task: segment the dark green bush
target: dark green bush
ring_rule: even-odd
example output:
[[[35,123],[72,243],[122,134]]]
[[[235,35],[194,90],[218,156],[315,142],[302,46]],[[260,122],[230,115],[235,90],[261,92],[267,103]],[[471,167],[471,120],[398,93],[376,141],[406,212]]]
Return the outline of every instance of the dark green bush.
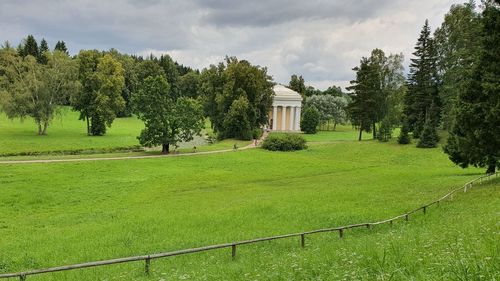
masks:
[[[253,139],[260,139],[260,137],[261,137],[263,133],[263,129],[261,128],[256,128],[258,129],[254,129],[253,132]]]
[[[307,148],[306,144],[306,140],[300,135],[296,134],[271,134],[263,141],[262,147],[267,150],[274,151],[288,151],[301,150]]]
[[[307,107],[304,111],[301,118],[300,124],[301,130],[308,134],[315,134],[317,131],[317,127],[319,123],[319,119],[320,115],[318,110],[314,107],[310,106],[312,107]]]

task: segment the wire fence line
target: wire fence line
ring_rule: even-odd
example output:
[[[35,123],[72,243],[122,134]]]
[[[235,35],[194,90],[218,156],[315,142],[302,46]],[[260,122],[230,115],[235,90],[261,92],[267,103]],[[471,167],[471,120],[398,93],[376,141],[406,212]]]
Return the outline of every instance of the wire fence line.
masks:
[[[408,221],[411,215],[421,211],[425,214],[430,206],[437,204],[447,199],[452,199],[454,194],[462,190],[466,192],[476,184],[481,184],[484,182],[498,177],[499,171],[495,173],[484,175],[468,182],[462,186],[452,190],[437,200],[405,213],[385,220],[373,222],[362,223],[336,227],[319,229],[309,231],[266,237],[207,246],[146,255],[134,256],[105,260],[82,263],[77,264],[25,271],[21,272],[9,273],[0,274],[0,279],[5,278],[18,278],[22,281],[26,280],[27,276],[53,272],[63,271],[116,264],[129,262],[144,261],[144,266],[145,274],[149,274],[150,270],[150,263],[152,259],[156,259],[207,251],[226,248],[231,248],[231,255],[234,261],[236,254],[237,246],[293,237],[300,237],[300,241],[301,247],[305,247],[305,237],[312,234],[326,232],[338,232],[339,238],[343,238],[345,230],[362,227],[370,228],[374,226],[388,223],[392,225],[394,221],[401,219]]]

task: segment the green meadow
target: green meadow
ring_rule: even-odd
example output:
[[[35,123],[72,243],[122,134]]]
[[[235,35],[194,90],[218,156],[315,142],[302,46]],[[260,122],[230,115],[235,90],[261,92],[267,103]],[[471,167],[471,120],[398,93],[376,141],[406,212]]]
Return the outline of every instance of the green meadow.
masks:
[[[462,169],[452,164],[440,148],[426,149],[374,141],[334,141],[347,138],[335,134],[358,135],[347,128],[340,128],[339,132],[321,133],[307,138],[318,142],[310,142],[307,150],[295,152],[269,152],[258,148],[210,155],[132,160],[34,164],[0,164],[0,272],[11,272],[98,260],[160,252],[383,219],[397,215],[436,199],[450,190],[484,173],[484,169]],[[296,238],[238,247],[237,260],[232,261],[229,249],[152,261],[150,277],[145,276],[142,262],[32,276],[27,280],[499,280],[500,244],[498,217],[500,202],[500,181],[496,180],[430,209],[427,215],[417,214],[408,223],[398,222],[393,227],[385,226],[346,232],[345,239],[340,240],[337,233],[307,236],[305,249],[301,249]]]

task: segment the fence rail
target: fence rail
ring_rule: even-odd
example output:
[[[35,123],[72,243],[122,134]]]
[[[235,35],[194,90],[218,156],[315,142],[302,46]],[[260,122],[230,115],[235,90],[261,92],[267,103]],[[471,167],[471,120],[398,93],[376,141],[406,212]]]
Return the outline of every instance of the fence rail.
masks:
[[[63,271],[93,267],[109,265],[130,262],[141,261],[145,261],[145,274],[149,274],[150,268],[150,260],[155,259],[169,257],[173,256],[190,254],[218,249],[231,248],[231,253],[233,260],[236,256],[236,252],[237,246],[293,237],[300,237],[300,245],[305,248],[305,236],[318,233],[327,232],[333,232],[338,231],[340,239],[344,237],[344,230],[362,227],[370,228],[373,226],[388,223],[392,225],[393,221],[400,219],[409,220],[409,216],[417,212],[422,210],[425,215],[427,208],[435,204],[439,204],[448,198],[452,199],[453,194],[463,189],[464,192],[473,187],[473,184],[480,183],[490,180],[494,177],[498,177],[498,172],[490,174],[484,175],[468,182],[462,186],[454,189],[439,199],[420,207],[397,216],[385,220],[373,222],[355,224],[330,228],[326,228],[302,232],[266,237],[207,246],[195,248],[185,249],[168,252],[145,255],[127,257],[98,261],[89,262],[70,265],[12,273],[0,274],[0,279],[5,278],[19,278],[21,281],[26,280],[26,276],[54,272]]]

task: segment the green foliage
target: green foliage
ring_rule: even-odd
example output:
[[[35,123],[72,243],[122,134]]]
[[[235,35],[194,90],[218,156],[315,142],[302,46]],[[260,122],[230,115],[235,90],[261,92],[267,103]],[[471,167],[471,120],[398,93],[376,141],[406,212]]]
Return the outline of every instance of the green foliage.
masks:
[[[33,35],[28,35],[18,47],[18,53],[21,57],[25,57],[29,55],[33,57],[38,58],[39,56],[39,51],[38,44],[36,40]]]
[[[413,133],[413,137],[418,138],[422,132],[427,114],[432,104],[436,106],[438,110],[433,111],[433,116],[428,117],[434,122],[439,124],[440,120],[440,115],[441,103],[438,90],[437,53],[435,42],[431,36],[428,21],[426,20],[419,37],[413,54],[415,58],[411,58],[410,71],[408,79],[408,90],[405,99],[405,114],[407,118],[409,128]]]
[[[393,128],[391,122],[387,119],[383,119],[380,123],[380,127],[379,127],[377,135],[377,139],[382,142],[386,142],[388,141],[392,138],[392,134]]]
[[[47,54],[45,53],[49,52],[49,49],[47,41],[44,39],[41,40],[41,41],[37,59],[38,62],[42,64],[47,64],[48,61]]]
[[[180,96],[196,99],[198,98],[200,90],[200,75],[193,71],[191,71],[186,74],[180,77],[179,82],[179,88]]]
[[[422,148],[432,148],[436,147],[439,140],[439,137],[437,133],[437,129],[435,123],[431,118],[430,114],[428,114],[428,118],[427,118],[422,132],[419,140],[417,144],[417,147]]]
[[[105,134],[106,130],[106,126],[110,127],[117,114],[125,108],[125,101],[121,95],[125,85],[124,71],[120,62],[115,59],[109,54],[102,55],[96,50],[81,51],[78,56],[80,71],[80,81],[82,85],[82,91],[78,94],[72,96],[71,102],[75,110],[80,111],[80,119],[87,120],[87,131],[88,135],[100,136]]]
[[[315,107],[318,111],[320,116],[319,121],[320,124],[324,124],[329,121],[334,121],[334,129],[337,124],[344,124],[347,120],[347,114],[346,110],[348,103],[347,98],[341,96],[327,95],[315,95],[306,98],[305,103],[305,107]]]
[[[320,114],[318,110],[314,107],[313,106],[305,108],[302,114],[300,124],[301,130],[307,134],[315,134],[317,131],[317,127],[319,124],[320,118]]]
[[[54,51],[56,51],[56,50],[60,51],[69,55],[66,45],[64,41],[58,41],[55,46]]]
[[[306,92],[306,88],[304,79],[301,75],[299,76],[295,75],[297,74],[293,74],[289,83],[288,87],[293,90],[299,93],[303,96],[304,96]]]
[[[455,4],[451,6],[450,11],[446,14],[443,22],[439,28],[435,31],[434,35],[437,52],[437,64],[440,82],[439,91],[439,95],[443,104],[442,115],[442,125],[444,129],[450,129],[452,125],[454,112],[454,107],[457,98],[460,92],[465,90],[470,78],[472,77],[473,66],[477,64],[481,50],[481,24],[480,15],[476,10],[477,7],[473,1],[462,4]]]
[[[203,111],[201,104],[193,99],[182,97],[174,100],[170,87],[166,79],[163,76],[147,77],[137,94],[133,96],[134,110],[139,118],[145,122],[145,127],[138,138],[141,145],[149,147],[162,145],[162,153],[169,153],[171,145],[175,146],[179,142],[186,142],[192,140],[194,135],[199,135],[204,126]]]
[[[267,150],[274,151],[292,151],[305,149],[307,148],[306,141],[301,135],[297,134],[271,134],[263,141],[262,147]]]
[[[404,120],[401,128],[400,133],[398,137],[398,143],[401,144],[409,144],[411,141],[409,134],[409,128],[408,124],[406,120]]]
[[[214,131],[218,134],[220,138],[229,138],[248,139],[252,137],[252,131],[268,123],[268,113],[272,103],[273,91],[271,77],[267,75],[267,69],[252,65],[247,61],[244,60],[240,61],[233,57],[228,57],[225,64],[221,62],[218,66],[212,65],[201,73],[201,87],[202,99],[205,105],[205,113],[210,118]]]
[[[37,63],[36,58],[30,55],[23,58],[16,55],[14,51],[10,49],[2,49],[0,52],[0,82],[4,90],[0,92],[0,104],[9,118],[21,118],[32,117],[37,125],[39,135],[46,135],[48,125],[53,119],[58,106],[63,105],[69,96],[79,91],[79,84],[77,81],[78,70],[75,62],[65,54],[58,52],[51,53],[47,51],[43,54],[47,57],[47,65]]]
[[[493,173],[500,164],[499,157],[500,151],[500,54],[497,49],[500,44],[500,5],[489,2],[482,14],[482,23],[481,42],[482,48],[478,65],[474,68],[472,76],[468,81],[465,91],[459,93],[456,105],[456,112],[454,116],[454,124],[444,150],[453,162],[463,167],[470,165],[482,167],[487,167],[487,173]]]

